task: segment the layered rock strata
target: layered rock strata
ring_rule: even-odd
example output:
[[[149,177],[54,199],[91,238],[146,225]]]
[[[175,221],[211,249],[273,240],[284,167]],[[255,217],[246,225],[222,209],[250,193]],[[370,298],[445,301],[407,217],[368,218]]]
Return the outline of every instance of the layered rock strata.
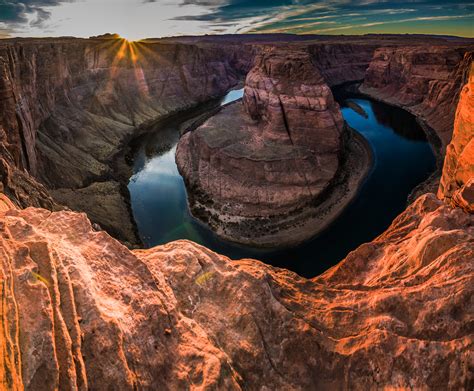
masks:
[[[60,189],[58,201],[96,217],[99,224],[109,227],[108,221],[99,217],[103,213],[92,199],[100,197],[100,193],[92,193],[95,188],[117,187],[116,183],[128,180],[128,171],[121,177],[114,164],[114,159],[123,143],[138,133],[137,128],[146,123],[221,95],[237,82],[247,72],[252,60],[252,47],[229,45],[225,46],[148,43],[131,43],[121,39],[57,39],[53,40],[5,40],[0,45],[0,141],[2,149],[2,160],[0,176],[6,192],[21,206],[35,205],[53,209],[56,204],[38,181],[50,189]],[[125,202],[121,202],[116,218],[122,226],[131,225],[131,219]],[[66,197],[70,189],[82,189],[84,194],[91,194],[92,198],[78,205],[74,196]],[[117,237],[132,242],[136,241],[133,231],[119,232],[120,228],[110,231],[122,233]],[[16,171],[27,171],[31,176],[11,174]]]
[[[313,62],[320,72],[329,86],[333,86],[351,82],[360,81],[365,78],[366,71],[373,57],[375,50],[380,47],[381,43],[367,39],[366,42],[332,42],[310,45],[308,47]]]
[[[194,213],[208,223],[220,235],[231,240],[265,246],[294,244],[308,238],[324,226],[324,221],[314,225],[317,214],[312,205],[324,200],[321,196],[330,190],[344,169],[340,161],[345,151],[344,138],[349,139],[351,132],[346,130],[338,104],[334,101],[331,91],[314,65],[307,50],[284,47],[265,49],[256,60],[254,68],[247,75],[243,102],[227,106],[197,129],[183,136],[178,145],[176,159],[189,191],[191,207]],[[351,158],[360,158],[366,166],[355,167],[350,189],[357,188],[367,169],[369,158],[364,144],[354,135]]]
[[[465,81],[472,57],[472,46],[417,45],[413,46],[397,46],[381,47],[376,50],[368,68],[360,91],[373,97],[404,108],[416,115],[425,124],[434,131],[431,140],[435,145],[440,154],[444,155],[445,149],[451,138],[456,107],[460,91]]]

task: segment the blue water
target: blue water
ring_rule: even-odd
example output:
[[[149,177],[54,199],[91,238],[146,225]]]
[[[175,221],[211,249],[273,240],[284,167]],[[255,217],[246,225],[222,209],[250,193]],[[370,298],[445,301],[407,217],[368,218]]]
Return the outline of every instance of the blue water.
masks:
[[[134,217],[142,240],[149,247],[179,239],[189,239],[234,259],[246,257],[256,258],[270,264],[292,270],[303,276],[312,277],[319,274],[338,262],[359,245],[372,239],[384,231],[398,214],[405,209],[407,197],[413,188],[428,177],[435,168],[435,158],[423,132],[412,115],[400,109],[366,99],[343,96],[339,99],[343,116],[349,125],[363,135],[372,147],[374,155],[374,166],[359,194],[334,223],[316,237],[297,247],[280,250],[265,250],[236,245],[219,239],[207,228],[190,215],[187,205],[185,185],[176,167],[175,154],[181,123],[195,116],[196,112],[186,113],[158,127],[137,141],[134,153],[134,173],[128,185]],[[215,105],[224,104],[242,97],[243,89],[231,92]],[[357,113],[346,105],[351,99],[366,111],[368,119]]]

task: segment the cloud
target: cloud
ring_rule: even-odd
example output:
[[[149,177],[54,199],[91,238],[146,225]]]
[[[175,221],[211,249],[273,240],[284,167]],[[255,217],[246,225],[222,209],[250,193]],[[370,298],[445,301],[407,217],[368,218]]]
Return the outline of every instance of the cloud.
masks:
[[[426,21],[432,21],[433,33],[440,33],[436,29],[436,25],[447,25],[451,20],[451,31],[455,31],[454,23],[464,24],[464,29],[469,33],[466,26],[471,13],[474,9],[472,0],[450,2],[445,0],[414,0],[403,2],[394,0],[189,0],[0,0],[0,36],[9,32],[22,36],[69,35],[89,36],[109,31],[140,37],[186,34],[267,32],[319,33],[328,33],[358,28],[359,32],[378,26],[410,22],[407,31],[416,24],[427,26]]]
[[[5,27],[0,30],[0,37],[6,37],[28,25],[37,28],[42,28],[45,22],[50,18],[51,14],[46,8],[61,5],[59,4],[69,1],[67,0],[24,0],[20,1],[4,0],[0,0],[0,21]]]
[[[474,17],[474,14],[466,14],[464,15],[438,16],[434,16],[420,17],[401,19],[388,21],[382,21],[351,25],[347,25],[333,28],[329,28],[314,30],[315,33],[323,33],[344,30],[358,28],[364,28],[384,25],[391,24],[395,24],[412,22],[423,21],[440,21],[461,19],[470,18]]]

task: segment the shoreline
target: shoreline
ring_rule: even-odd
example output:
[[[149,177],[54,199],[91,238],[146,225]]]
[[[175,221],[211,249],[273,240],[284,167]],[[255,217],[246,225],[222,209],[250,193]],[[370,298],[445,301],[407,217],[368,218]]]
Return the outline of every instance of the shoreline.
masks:
[[[374,152],[369,142],[360,133],[346,125],[350,133],[342,163],[338,173],[327,189],[314,200],[307,206],[291,211],[284,217],[260,218],[247,218],[223,215],[208,205],[203,204],[196,200],[196,194],[188,194],[188,207],[191,214],[195,219],[206,226],[219,238],[238,245],[250,246],[262,249],[269,248],[277,249],[294,247],[312,239],[332,224],[355,199],[374,168]],[[256,233],[268,231],[270,227],[274,230],[262,235],[255,240]],[[248,232],[242,231],[247,226],[252,227]],[[232,221],[222,221],[223,217]]]

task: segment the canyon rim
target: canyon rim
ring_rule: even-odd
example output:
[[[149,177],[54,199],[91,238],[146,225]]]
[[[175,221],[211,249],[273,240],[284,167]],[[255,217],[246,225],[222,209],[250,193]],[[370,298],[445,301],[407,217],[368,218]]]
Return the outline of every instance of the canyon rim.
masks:
[[[2,314],[0,321],[0,389],[11,390],[468,390],[474,389],[474,39],[431,30],[425,34],[371,33],[393,11],[419,15],[397,23],[456,23],[463,29],[464,14],[417,14],[422,8],[376,8],[386,15],[362,24],[356,14],[372,18],[373,5],[354,5],[357,10],[337,10],[332,24],[332,9],[285,3],[278,16],[255,24],[258,34],[184,35],[132,40],[91,30],[86,37],[15,37],[15,31],[34,31],[48,21],[62,23],[54,12],[76,6],[76,2],[26,2],[19,12],[9,1],[0,21],[11,36],[0,39],[0,267]],[[203,14],[174,16],[164,20],[188,27],[197,22],[220,28],[235,23],[252,24],[247,13],[257,13],[256,5],[243,10],[231,1],[225,5],[191,4]],[[327,247],[344,247],[343,256],[316,266]],[[319,34],[280,34],[323,25]],[[365,35],[343,24],[348,11]],[[157,247],[146,229],[160,227]],[[139,7],[165,10],[167,5],[150,3]],[[283,267],[272,259],[288,257]],[[335,29],[348,35],[325,35]],[[177,228],[168,224],[171,213]],[[39,20],[25,22],[33,13]]]

